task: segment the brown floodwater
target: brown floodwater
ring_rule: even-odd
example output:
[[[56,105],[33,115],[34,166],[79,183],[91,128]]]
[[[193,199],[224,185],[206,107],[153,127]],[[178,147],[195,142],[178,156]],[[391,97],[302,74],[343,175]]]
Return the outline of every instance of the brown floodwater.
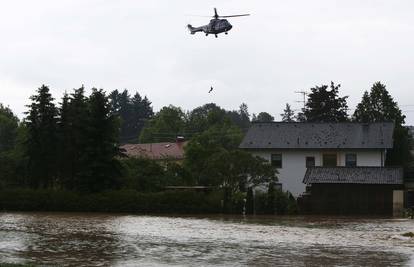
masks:
[[[414,266],[414,238],[402,237],[403,233],[414,232],[414,220],[405,219],[310,217],[266,217],[218,216],[154,216],[111,214],[68,213],[0,213],[0,263],[27,263],[56,266],[230,266],[372,266]]]

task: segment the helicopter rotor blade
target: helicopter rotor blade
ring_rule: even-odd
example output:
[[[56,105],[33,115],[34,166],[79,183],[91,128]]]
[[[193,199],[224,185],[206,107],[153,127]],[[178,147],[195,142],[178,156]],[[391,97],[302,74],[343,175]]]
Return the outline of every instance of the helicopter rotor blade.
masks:
[[[197,15],[191,14],[187,14],[184,16],[198,17],[203,17],[210,18],[213,16],[209,15]]]
[[[234,15],[220,16],[218,17],[223,18],[235,17],[250,16],[250,14],[241,14],[239,15]]]
[[[214,14],[215,12],[214,17],[217,19],[219,17],[217,13],[217,9],[215,7],[214,10]]]

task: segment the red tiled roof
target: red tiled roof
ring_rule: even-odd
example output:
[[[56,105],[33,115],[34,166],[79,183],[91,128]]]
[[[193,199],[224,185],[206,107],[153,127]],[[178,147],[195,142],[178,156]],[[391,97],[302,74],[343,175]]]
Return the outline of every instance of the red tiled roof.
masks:
[[[188,141],[183,142],[169,142],[157,143],[135,144],[126,144],[121,146],[121,149],[125,150],[125,154],[129,157],[143,157],[152,159],[156,160],[165,159],[173,159],[178,160],[184,158],[184,148]]]

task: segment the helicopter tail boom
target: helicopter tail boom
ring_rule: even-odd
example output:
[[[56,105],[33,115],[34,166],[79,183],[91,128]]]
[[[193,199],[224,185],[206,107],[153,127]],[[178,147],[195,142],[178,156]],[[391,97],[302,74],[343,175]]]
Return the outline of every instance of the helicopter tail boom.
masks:
[[[187,25],[187,26],[191,34],[195,34],[197,32],[203,31],[202,27],[194,27],[190,24]]]

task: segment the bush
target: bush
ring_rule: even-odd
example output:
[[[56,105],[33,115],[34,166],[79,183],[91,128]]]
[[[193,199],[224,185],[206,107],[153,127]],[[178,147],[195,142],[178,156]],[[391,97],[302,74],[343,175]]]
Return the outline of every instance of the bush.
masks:
[[[217,213],[221,212],[221,197],[216,193],[203,193],[191,191],[167,191],[151,193],[143,193],[132,190],[122,190],[83,195],[73,192],[63,191],[22,189],[14,189],[0,191],[0,210],[25,211],[68,211],[91,212],[126,212],[149,213]]]
[[[89,194],[82,194],[69,191],[47,190],[19,189],[0,190],[0,210],[17,211],[57,211],[80,212],[119,212],[142,213],[185,213],[189,214],[204,213],[226,213],[241,214],[243,210],[244,200],[247,194],[240,192],[235,195],[227,205],[222,208],[222,200],[224,200],[224,190],[217,190],[210,192],[198,192],[190,190],[180,191],[140,192],[131,189],[127,190],[120,190]],[[293,214],[297,213],[297,209],[296,200],[287,193],[276,190],[275,205],[275,212],[269,212],[269,197],[267,193],[256,192],[254,199],[255,214]],[[249,209],[248,214],[253,213]]]

